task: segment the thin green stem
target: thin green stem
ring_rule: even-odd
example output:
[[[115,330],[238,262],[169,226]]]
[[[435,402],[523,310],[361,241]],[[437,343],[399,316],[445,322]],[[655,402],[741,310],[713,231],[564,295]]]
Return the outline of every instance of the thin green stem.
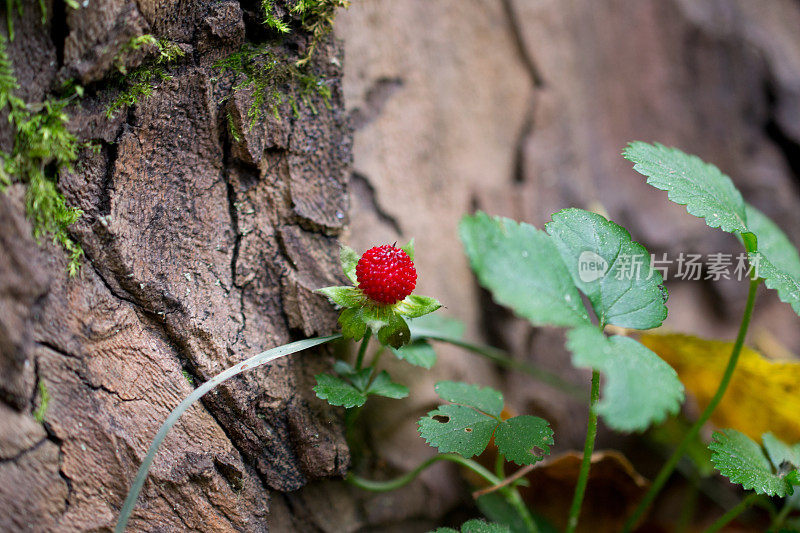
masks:
[[[588,480],[591,463],[591,458],[593,451],[596,437],[598,416],[596,410],[596,405],[599,399],[599,387],[600,379],[599,372],[595,370],[592,374],[590,398],[590,408],[588,425],[582,461],[572,503],[570,508],[566,533],[573,533],[577,526],[581,508]]]
[[[355,370],[361,370],[363,365],[364,358],[366,351],[371,336],[371,332],[368,328],[362,340],[358,353],[356,361]]]
[[[498,453],[495,462],[495,473],[497,477],[501,479],[505,478],[505,459],[503,454]]]
[[[793,509],[793,506],[787,501],[785,501],[783,506],[780,511],[774,516],[769,529],[771,531],[777,531],[781,527],[788,516]]]
[[[719,530],[738,516],[758,499],[759,495],[755,493],[752,493],[738,503],[738,504],[723,515],[710,526],[706,529],[704,533],[713,533]]]
[[[630,531],[648,508],[665,484],[679,461],[683,456],[688,446],[696,437],[703,426],[708,420],[722,399],[732,378],[747,333],[753,310],[759,280],[755,279],[750,281],[748,297],[736,340],[734,345],[725,371],[715,394],[698,419],[688,431],[672,455],[663,466],[646,494],[627,521],[623,529],[625,533]]]
[[[458,338],[446,336],[436,331],[418,327],[412,327],[412,337],[422,338],[449,343],[486,358],[503,367],[526,373],[538,380],[561,390],[575,397],[584,397],[584,391],[575,385],[548,371],[525,362],[513,359],[504,351],[493,347],[473,344]]]
[[[406,485],[412,481],[423,471],[436,462],[443,460],[453,462],[467,468],[481,477],[492,485],[499,485],[503,480],[478,463],[454,453],[447,453],[434,456],[426,460],[413,470],[392,480],[378,481],[365,479],[350,473],[346,478],[349,483],[364,490],[375,492],[384,492],[396,490]],[[504,487],[500,491],[523,519],[530,533],[538,533],[538,529],[524,502],[516,489],[509,487]]]

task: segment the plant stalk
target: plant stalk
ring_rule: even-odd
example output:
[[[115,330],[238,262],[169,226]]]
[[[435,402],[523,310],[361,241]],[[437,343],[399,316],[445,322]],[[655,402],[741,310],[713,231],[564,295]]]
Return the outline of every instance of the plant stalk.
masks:
[[[704,533],[713,533],[718,531],[738,516],[758,499],[759,495],[755,493],[752,493],[745,498],[741,500],[738,504],[723,515],[704,531]]]
[[[453,453],[446,453],[433,456],[422,463],[413,470],[392,480],[382,481],[368,480],[349,473],[346,480],[353,485],[362,489],[374,492],[384,492],[396,490],[406,485],[412,481],[424,470],[436,462],[444,460],[453,462],[471,470],[492,485],[502,484],[503,480],[475,461]],[[530,533],[538,533],[538,529],[524,502],[516,489],[507,487],[501,490],[508,501],[520,515],[526,524]]]
[[[683,456],[688,446],[711,416],[723,397],[732,378],[748,329],[754,306],[759,279],[751,279],[749,289],[747,301],[738,332],[728,363],[716,392],[698,419],[689,430],[671,456],[664,465],[653,482],[647,493],[627,521],[623,529],[624,533],[630,532],[634,526],[651,504],[665,484],[679,461]]]
[[[599,399],[599,390],[600,376],[598,371],[594,370],[592,373],[590,399],[590,408],[588,425],[582,461],[572,503],[570,508],[566,533],[573,533],[577,526],[581,508],[588,480],[591,463],[591,458],[594,448],[597,431],[597,424],[598,416],[596,410],[596,405]]]
[[[356,361],[355,370],[361,370],[362,368],[366,350],[371,336],[371,332],[368,328],[360,345]]]

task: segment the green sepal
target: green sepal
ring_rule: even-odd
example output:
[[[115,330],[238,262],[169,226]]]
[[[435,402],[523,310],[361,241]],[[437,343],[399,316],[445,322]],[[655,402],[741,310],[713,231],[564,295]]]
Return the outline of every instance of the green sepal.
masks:
[[[366,333],[367,325],[362,308],[346,308],[341,313],[338,319],[338,322],[342,330],[342,334],[345,339],[351,339],[355,341],[361,340]]]
[[[360,289],[352,286],[332,286],[319,289],[314,291],[327,297],[333,303],[343,308],[357,307],[363,305],[366,301],[366,297]]]
[[[404,251],[409,257],[413,262],[415,258],[414,242],[415,243],[414,239],[413,238],[404,246],[400,247],[400,249]]]
[[[391,313],[386,323],[377,331],[377,338],[381,344],[395,348],[399,348],[405,344],[409,343],[411,338],[410,331],[408,325],[401,315]]]
[[[341,245],[340,250],[340,260],[343,271],[345,275],[354,285],[358,284],[356,273],[356,266],[359,260],[359,255],[351,248],[345,245]]]
[[[395,304],[393,307],[396,312],[408,318],[417,318],[426,315],[435,311],[443,305],[435,299],[431,297],[411,294],[403,300]]]

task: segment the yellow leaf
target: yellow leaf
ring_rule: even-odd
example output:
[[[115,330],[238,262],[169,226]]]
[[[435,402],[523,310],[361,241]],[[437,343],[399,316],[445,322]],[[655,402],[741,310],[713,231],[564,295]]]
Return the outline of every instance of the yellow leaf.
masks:
[[[757,352],[745,346],[742,350],[737,366],[727,392],[710,419],[717,427],[737,429],[759,442],[763,433],[770,431],[784,441],[793,443],[800,441],[800,362],[774,362],[766,359]],[[733,343],[707,340],[687,335],[669,334],[645,334],[640,337],[640,341],[660,356],[675,369],[688,392],[693,395],[701,409],[705,408],[716,391],[732,350]]]

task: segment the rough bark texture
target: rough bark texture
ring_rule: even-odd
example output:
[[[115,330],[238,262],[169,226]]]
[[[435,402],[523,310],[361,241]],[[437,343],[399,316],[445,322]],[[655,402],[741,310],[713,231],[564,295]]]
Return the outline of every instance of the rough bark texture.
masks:
[[[317,115],[304,105],[296,118],[285,103],[279,121],[269,118],[247,131],[248,89],[231,93],[232,77],[217,78],[212,62],[271,36],[259,25],[258,1],[94,0],[77,12],[48,0],[48,21],[43,25],[37,2],[26,2],[10,51],[25,100],[38,102],[68,77],[87,86],[87,97],[70,107],[71,127],[82,139],[100,142],[101,151],[83,153],[74,171],[62,176],[58,187],[85,214],[71,231],[87,252],[81,276],[68,278],[61,249],[34,243],[23,213],[23,187],[13,186],[0,202],[0,530],[106,531],[111,527],[137,466],[160,423],[193,385],[249,355],[296,338],[332,331],[336,314],[310,290],[339,280],[336,249],[349,218],[348,243],[361,250],[377,242],[416,237],[420,293],[434,295],[468,325],[472,336],[493,342],[583,384],[588,376],[572,370],[559,332],[532,329],[492,304],[470,275],[455,233],[461,214],[479,208],[541,225],[563,206],[602,207],[654,253],[737,251],[735,240],[705,227],[648,185],[617,155],[629,139],[654,140],[682,147],[718,164],[754,203],[794,237],[800,229],[800,35],[800,5],[793,0],[546,1],[508,0],[364,0],[339,15],[335,32],[345,45],[326,39],[315,55],[314,69],[334,91],[330,108],[316,99]],[[350,464],[339,413],[312,396],[312,375],[328,367],[330,356],[325,350],[283,360],[231,381],[185,415],[164,443],[130,525],[136,531],[426,531],[468,498],[454,468],[439,463],[414,484],[393,493],[368,496],[335,480]],[[554,390],[457,351],[442,349],[436,369],[428,373],[397,364],[396,378],[412,387],[409,401],[374,401],[365,414],[369,464],[387,476],[415,465],[432,451],[415,433],[414,420],[437,402],[431,385],[443,377],[499,386],[516,412],[542,415],[555,426],[557,452],[582,446],[585,407]],[[112,81],[119,47],[145,32],[177,42],[188,52],[148,99],[108,120],[104,109],[120,90]],[[743,289],[735,283],[671,282],[669,328],[730,338]],[[761,295],[751,340],[767,350],[777,339],[790,351],[800,352],[800,331],[790,310],[766,292]],[[309,43],[295,21],[295,31],[277,48],[296,58]],[[42,424],[34,418],[42,382],[50,397]],[[599,446],[625,447],[625,438],[601,432]],[[4,118],[0,122],[0,143],[8,151],[12,134]],[[228,113],[243,135],[237,143],[227,131]],[[350,168],[350,123],[355,129],[354,166]],[[130,68],[144,59],[132,53]]]
[[[247,131],[243,120],[253,96],[245,91],[232,95],[232,76],[220,77],[211,65],[245,43],[265,40],[257,2],[164,2],[105,0],[65,15],[62,3],[47,4],[49,17],[44,25],[36,2],[26,2],[23,16],[15,16],[16,39],[8,46],[25,100],[38,102],[62,80],[73,77],[86,87],[87,97],[69,108],[71,127],[81,139],[99,141],[101,150],[82,153],[73,172],[62,174],[59,185],[69,203],[85,213],[70,230],[87,254],[79,277],[68,278],[63,252],[48,243],[36,246],[24,216],[21,185],[0,197],[3,252],[0,259],[0,365],[2,380],[0,462],[0,526],[1,530],[109,530],[131,480],[157,428],[192,385],[257,352],[305,336],[331,333],[336,314],[312,289],[339,282],[338,239],[348,207],[346,191],[351,139],[341,97],[340,45],[327,38],[318,48],[312,69],[334,93],[329,105],[315,96],[315,112],[301,103],[297,117],[286,102],[281,109],[282,120],[270,119]],[[168,437],[154,465],[131,523],[131,530],[266,531],[272,491],[294,491],[315,479],[343,475],[350,459],[337,412],[312,395],[313,375],[328,367],[330,357],[322,350],[257,369],[223,385],[186,414]],[[133,37],[146,33],[177,42],[187,52],[151,95],[109,121],[104,110],[119,88],[114,82],[117,51]],[[310,41],[298,26],[292,36],[274,46],[296,60]],[[50,396],[41,425],[30,414],[41,404],[40,383]],[[226,126],[229,112],[244,135],[236,142]]]

